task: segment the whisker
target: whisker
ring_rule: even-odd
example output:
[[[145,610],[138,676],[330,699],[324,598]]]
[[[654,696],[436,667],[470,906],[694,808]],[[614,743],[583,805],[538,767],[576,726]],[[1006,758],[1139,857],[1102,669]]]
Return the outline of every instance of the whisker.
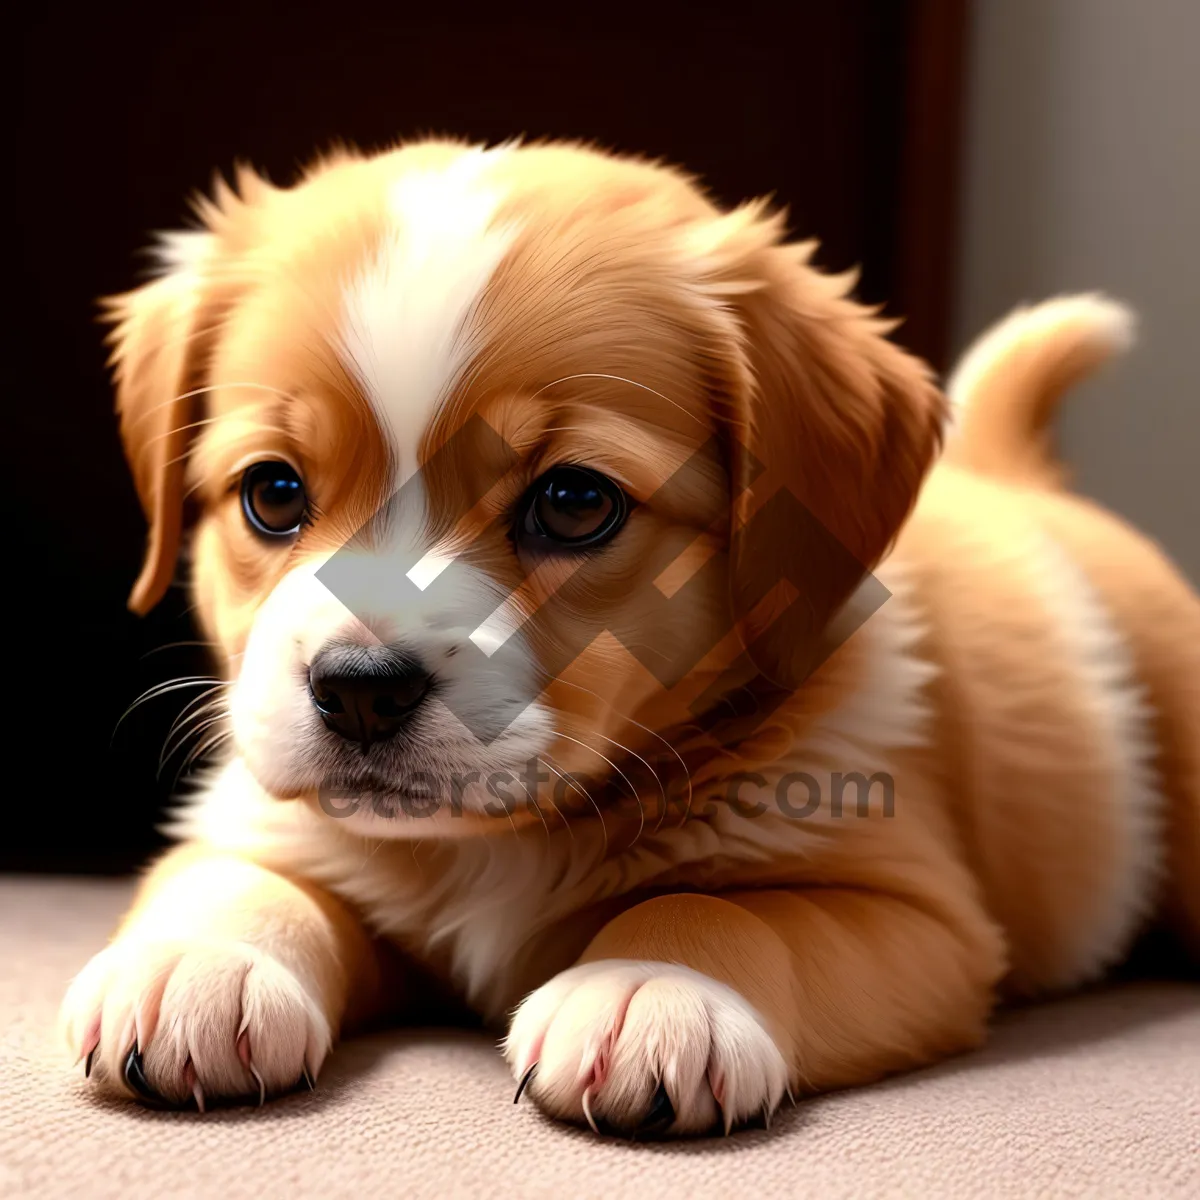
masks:
[[[191,676],[189,677],[180,677],[152,687],[143,692],[125,711],[114,726],[113,735],[114,739],[121,726],[134,710],[153,699],[189,687],[218,684],[222,686],[223,682],[211,676]]]
[[[185,746],[190,738],[197,737],[214,726],[226,720],[227,716],[224,712],[219,712],[206,718],[199,720],[192,726],[184,730],[179,738],[169,747],[165,744],[159,761],[158,776],[161,777],[161,773],[167,762]],[[203,718],[203,710],[199,715]]]
[[[219,730],[212,734],[203,738],[197,743],[179,765],[172,778],[169,790],[172,795],[178,790],[181,780],[190,770],[205,754],[221,745],[232,737],[232,733],[227,730]]]
[[[176,719],[164,740],[163,754],[160,760],[160,768],[164,761],[173,755],[190,737],[214,718],[226,715],[220,699],[208,693],[198,707]],[[170,746],[170,741],[178,733],[178,741],[174,746]]]
[[[685,812],[685,821],[691,812],[693,795],[693,783],[691,773],[685,761],[673,744],[652,728],[641,723],[617,709],[601,694],[581,685],[559,679],[555,681],[564,686],[570,687],[595,697],[620,719],[647,733],[661,743],[677,760],[684,772],[688,789],[688,797]],[[665,819],[667,806],[664,801],[664,812],[655,828],[659,828]]]
[[[367,853],[359,867],[360,872],[365,869],[368,863],[382,847],[386,839],[380,838],[372,849]]]
[[[217,735],[205,740],[193,748],[175,775],[171,787],[172,793],[177,789],[182,778],[189,770],[193,764],[197,764],[204,755],[216,749],[232,738],[232,733],[228,731],[221,731]]]
[[[231,740],[233,736],[232,731],[226,730],[221,730],[198,743],[189,754],[182,765],[185,771],[196,761],[205,754],[226,742]]]
[[[582,379],[605,379],[626,384],[650,393],[676,408],[686,416],[700,425],[706,434],[711,432],[702,420],[675,401],[658,390],[623,376],[599,372],[583,372],[561,377],[546,384],[533,393],[532,400],[545,391],[562,383]]]
[[[194,698],[186,704],[168,730],[164,740],[164,755],[166,745],[181,726],[185,726],[199,707],[199,712],[202,713],[204,704],[220,689],[220,684],[216,684]],[[164,759],[160,757],[159,766],[162,766]]]
[[[552,772],[586,798],[595,810],[601,825],[603,838],[604,852],[607,856],[609,845],[607,831],[602,811],[600,807],[587,791],[557,768],[556,761],[544,751],[538,756]],[[554,806],[558,812],[557,805]]]
[[[650,762],[630,747],[595,730],[591,730],[593,734],[635,758],[645,766],[652,776],[660,791],[663,807],[662,813],[655,828],[659,828],[664,819],[669,806],[667,790],[657,771],[651,766]],[[641,813],[641,822],[637,836],[634,841],[638,840],[644,831],[645,823],[644,811],[639,796],[639,809]]]
[[[172,649],[186,647],[213,647],[217,645],[216,642],[201,640],[185,640],[166,644],[153,648],[142,655],[140,661],[145,659],[155,654]]]
[[[187,423],[156,434],[146,440],[147,445],[169,438],[185,431],[216,423],[225,418],[221,416],[214,416]]]
[[[267,424],[258,424],[254,428],[261,432],[273,432],[282,435],[286,435],[287,431],[281,427]],[[187,461],[191,455],[191,450],[186,451],[162,464],[163,468]],[[193,423],[192,425],[179,427],[184,429],[203,424],[209,424],[222,418],[210,418],[203,421]],[[191,496],[199,488],[194,486],[187,491],[186,495]]]
[[[566,815],[558,806],[554,800],[553,796],[551,793],[547,798],[550,805],[553,809],[565,828],[570,839],[574,842],[574,833],[570,825],[569,819]],[[533,800],[534,807],[538,809],[540,815],[540,808],[535,800]],[[523,784],[528,792],[528,786]],[[549,833],[549,829],[547,824],[547,833]],[[549,766],[548,762],[546,765]],[[562,778],[561,774],[559,777]]]
[[[644,808],[639,794],[623,771],[609,758],[594,748],[560,730],[555,730],[556,736],[561,737],[589,751],[607,763],[621,778],[625,783],[638,806],[640,822],[638,832],[634,839],[634,843],[640,838],[645,826],[645,817]]]
[[[541,812],[540,807],[530,791],[528,784],[521,778],[521,785],[531,806],[542,823],[549,842],[550,832],[549,827],[544,816]]]
[[[260,389],[289,400],[295,401],[296,397],[292,393],[254,381],[232,381],[216,383],[193,389],[160,402],[137,416],[130,426],[131,430],[144,420],[163,407],[223,389],[234,388],[253,388]]]

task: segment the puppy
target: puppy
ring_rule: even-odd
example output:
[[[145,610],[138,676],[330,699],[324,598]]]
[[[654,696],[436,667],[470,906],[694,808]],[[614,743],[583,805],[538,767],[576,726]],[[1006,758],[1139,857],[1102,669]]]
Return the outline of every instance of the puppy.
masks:
[[[978,1045],[997,1000],[1069,988],[1099,976],[1156,916],[1200,942],[1200,601],[1156,547],[1065,487],[1045,435],[1057,396],[1127,340],[1129,315],[1098,297],[1063,299],[1012,316],[971,350],[949,389],[954,415],[922,365],[884,338],[890,326],[847,296],[853,281],[820,275],[761,203],[722,213],[679,171],[564,144],[480,148],[432,140],[369,157],[339,151],[286,190],[247,173],[198,204],[200,229],[162,239],[158,278],[110,303],[121,431],[151,532],[131,607],[145,613],[167,589],[186,543],[197,615],[221,662],[217,716],[230,736],[224,758],[172,819],[180,844],[152,867],[118,932],[71,984],[61,1015],[69,1048],[100,1086],[166,1105],[268,1097],[314,1080],[340,1032],[452,996],[507,1030],[503,1051],[526,1095],[548,1114],[607,1132],[683,1135],[769,1118],[784,1096],[862,1083]]]

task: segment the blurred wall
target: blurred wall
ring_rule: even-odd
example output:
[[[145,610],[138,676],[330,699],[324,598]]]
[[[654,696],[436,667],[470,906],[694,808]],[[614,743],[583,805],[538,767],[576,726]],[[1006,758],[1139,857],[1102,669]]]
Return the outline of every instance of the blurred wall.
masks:
[[[1077,484],[1157,537],[1196,583],[1200,581],[1200,4],[1193,0],[976,0],[971,39],[961,251],[954,339],[958,348],[1012,305],[1063,291],[1100,289],[1133,305],[1140,318],[1139,342],[1131,355],[1071,397],[1061,421],[1062,451],[1075,468]]]

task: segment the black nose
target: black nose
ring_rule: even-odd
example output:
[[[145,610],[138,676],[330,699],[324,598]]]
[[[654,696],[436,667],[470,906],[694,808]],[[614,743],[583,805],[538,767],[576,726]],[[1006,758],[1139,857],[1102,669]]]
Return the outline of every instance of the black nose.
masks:
[[[309,670],[309,688],[312,701],[327,727],[348,739],[359,743],[364,753],[375,743],[392,738],[409,719],[429,690],[430,676],[418,661],[389,647],[348,647],[329,647],[315,658]]]

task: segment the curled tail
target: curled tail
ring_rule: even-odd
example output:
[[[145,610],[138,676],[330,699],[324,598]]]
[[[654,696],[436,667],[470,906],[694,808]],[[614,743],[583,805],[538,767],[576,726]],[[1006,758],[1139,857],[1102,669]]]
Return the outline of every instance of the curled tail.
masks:
[[[1063,472],[1051,445],[1050,426],[1061,395],[1132,344],[1136,318],[1128,307],[1096,293],[1057,297],[1030,308],[1017,309],[978,338],[964,354],[946,386],[954,414],[944,456],[950,463],[1011,482],[1042,486],[1060,486]]]

